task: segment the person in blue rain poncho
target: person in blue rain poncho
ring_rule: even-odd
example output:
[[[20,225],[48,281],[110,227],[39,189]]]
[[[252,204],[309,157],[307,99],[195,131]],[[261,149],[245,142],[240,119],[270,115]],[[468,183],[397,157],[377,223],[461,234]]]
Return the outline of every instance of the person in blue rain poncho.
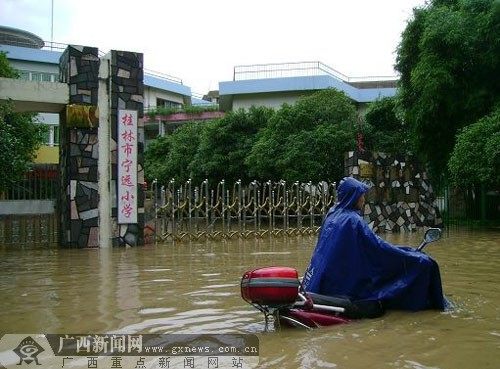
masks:
[[[386,309],[420,310],[427,309],[444,309],[445,301],[442,290],[439,268],[436,262],[429,256],[408,247],[396,247],[378,237],[368,226],[359,213],[364,208],[365,194],[370,187],[351,177],[346,177],[340,183],[338,189],[338,203],[329,210],[322,226],[317,243],[303,281],[305,291],[328,296],[343,296],[352,301],[376,302]]]

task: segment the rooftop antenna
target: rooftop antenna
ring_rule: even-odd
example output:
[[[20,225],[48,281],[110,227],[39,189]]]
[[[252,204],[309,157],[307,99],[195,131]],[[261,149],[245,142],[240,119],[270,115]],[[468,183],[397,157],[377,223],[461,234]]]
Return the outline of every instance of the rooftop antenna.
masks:
[[[54,12],[54,0],[51,0],[51,51],[53,47],[53,30]]]

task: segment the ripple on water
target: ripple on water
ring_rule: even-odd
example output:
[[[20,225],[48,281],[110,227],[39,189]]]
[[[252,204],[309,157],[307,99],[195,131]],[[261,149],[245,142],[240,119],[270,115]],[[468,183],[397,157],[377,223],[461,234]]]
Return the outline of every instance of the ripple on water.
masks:
[[[201,255],[204,255],[202,256],[209,257],[215,257],[218,255],[215,253],[205,253]]]
[[[210,322],[219,321],[223,322],[224,320],[233,318],[233,316],[229,316],[222,313],[225,310],[219,309],[196,309],[180,312],[173,314],[163,313],[167,315],[161,318],[145,319],[137,323],[126,326],[119,329],[119,332],[131,334],[139,332],[152,333],[176,333],[183,329],[199,327]]]
[[[171,269],[169,268],[160,268],[156,269],[145,269],[142,271],[149,272],[156,272],[171,271]]]
[[[175,282],[175,280],[166,278],[164,279],[155,279],[148,281],[151,282]]]
[[[143,308],[138,311],[138,314],[143,315],[147,315],[163,313],[167,313],[172,312],[178,310],[175,308]]]
[[[236,295],[236,292],[215,292],[211,290],[206,290],[204,291],[198,291],[185,293],[182,295],[187,296],[200,296],[219,297],[227,297],[231,296]]]
[[[162,322],[165,324],[160,324],[150,329],[150,333],[175,333],[184,332],[184,330],[188,330],[191,332],[205,333],[205,331],[201,328],[211,323],[216,324],[217,328],[225,327],[229,328],[227,322],[231,320],[232,316],[231,315],[219,313],[218,311],[223,311],[220,309],[194,309],[194,310],[182,312],[172,316]]]
[[[205,306],[214,305],[222,303],[220,300],[201,300],[197,301],[192,301],[192,305],[199,306]]]
[[[230,287],[234,287],[238,286],[239,288],[239,284],[237,283],[231,283],[229,284],[210,285],[204,286],[202,288],[206,289],[213,288],[221,288]]]

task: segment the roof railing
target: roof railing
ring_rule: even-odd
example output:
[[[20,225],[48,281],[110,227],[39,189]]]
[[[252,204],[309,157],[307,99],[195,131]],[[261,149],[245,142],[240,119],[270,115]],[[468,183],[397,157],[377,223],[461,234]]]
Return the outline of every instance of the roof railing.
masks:
[[[39,48],[34,45],[34,43],[27,41],[16,39],[9,39],[4,38],[0,39],[0,45],[12,46],[29,48],[32,49],[37,49]]]
[[[42,49],[44,50],[55,51],[63,51],[67,48],[68,44],[50,41],[44,41],[44,45]]]
[[[144,69],[144,73],[150,76],[151,76],[162,79],[167,80],[171,82],[183,85],[183,81],[181,78],[177,77],[167,74],[151,70],[147,69]]]
[[[157,78],[169,81],[175,83],[183,85],[183,82],[181,78],[173,76],[168,74],[155,71],[144,68],[144,74]],[[48,41],[44,41],[45,45],[42,49],[46,50],[57,51],[63,51],[70,45],[68,44]],[[97,54],[101,57],[107,54],[108,52],[103,51],[99,49]]]
[[[319,61],[304,61],[302,62],[274,63],[263,64],[241,65],[234,67],[233,76],[234,81],[242,80],[259,79],[313,76],[328,75],[349,83],[377,81],[394,81],[398,80],[399,76],[374,76],[350,77]]]

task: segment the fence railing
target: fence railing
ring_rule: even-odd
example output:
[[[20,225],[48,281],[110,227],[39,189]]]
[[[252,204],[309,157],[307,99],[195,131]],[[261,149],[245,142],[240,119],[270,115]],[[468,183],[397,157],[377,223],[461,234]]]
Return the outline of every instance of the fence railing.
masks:
[[[172,82],[178,84],[183,84],[183,80],[181,78],[164,73],[148,69],[144,69],[144,74],[147,75]]]
[[[464,225],[469,226],[495,224],[500,226],[500,193],[494,190],[488,191],[485,189],[469,187],[470,188],[462,188],[446,186],[443,191],[442,196],[438,196],[436,202],[442,214],[444,222],[446,226],[451,226],[455,225],[460,226]]]
[[[17,247],[22,247],[30,245],[36,245],[55,246],[59,241],[59,227],[57,214],[52,214],[11,215],[0,215],[0,247],[4,245],[8,246],[13,245]]]
[[[59,187],[59,165],[38,165],[34,168],[26,173],[22,179],[12,183],[8,189],[0,193],[0,200],[55,200],[57,197],[60,190]]]
[[[297,77],[328,75],[349,83],[360,82],[389,81],[394,81],[398,80],[398,76],[376,76],[354,77],[350,77],[319,61],[306,61],[302,62],[274,63],[263,64],[243,65],[235,66],[233,72],[233,81],[241,80],[274,78]]]
[[[197,187],[190,181],[180,184],[172,180],[163,187],[154,181],[152,188],[155,213],[156,241],[236,238],[261,237],[265,235],[282,235],[311,234],[317,232],[327,211],[335,202],[335,183],[320,182],[316,184],[295,182],[290,184],[283,181],[262,183],[254,181],[245,186],[240,180],[231,186],[222,181],[212,184],[206,180]]]
[[[15,182],[6,190],[0,193],[0,245],[12,245],[22,247],[29,245],[57,245],[59,234],[58,217],[55,211],[55,203],[60,191],[58,165],[37,165],[31,170],[25,174],[23,178]]]

